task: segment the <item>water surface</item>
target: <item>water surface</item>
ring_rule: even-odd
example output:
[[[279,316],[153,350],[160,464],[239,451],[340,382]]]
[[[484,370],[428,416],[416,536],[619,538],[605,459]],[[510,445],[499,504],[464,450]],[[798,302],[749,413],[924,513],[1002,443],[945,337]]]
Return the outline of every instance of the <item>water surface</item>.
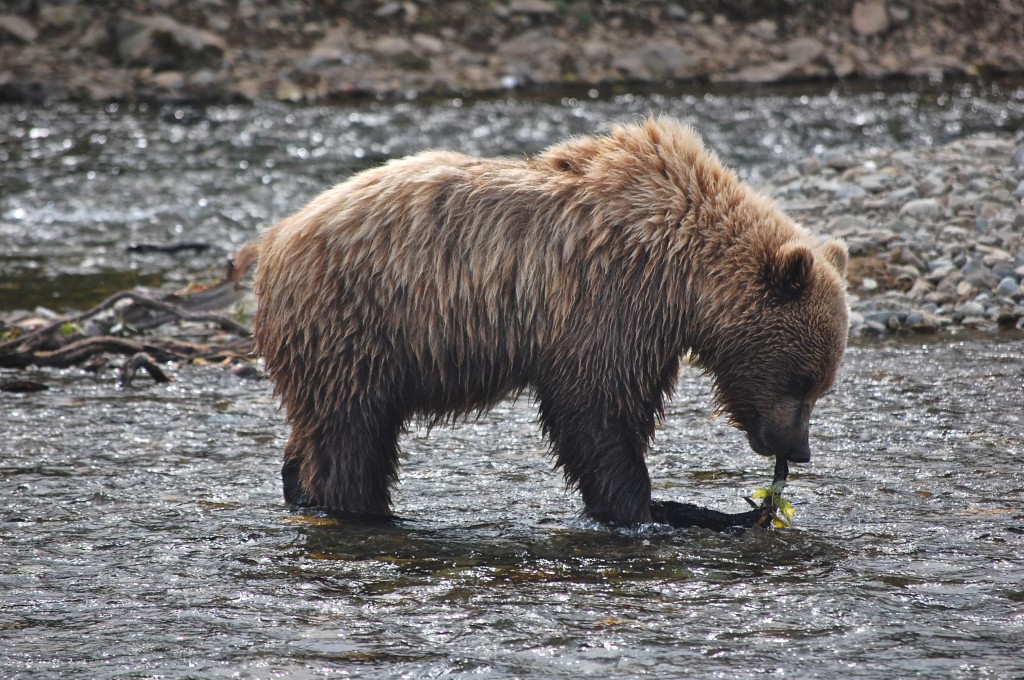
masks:
[[[1020,432],[1024,430],[1024,338],[983,335],[922,343],[858,344],[849,351],[841,383],[815,415],[813,465],[795,469],[787,493],[798,508],[796,529],[726,536],[695,530],[612,531],[578,520],[579,502],[552,471],[529,398],[502,404],[478,422],[430,431],[416,425],[403,440],[403,471],[395,508],[407,521],[386,527],[342,524],[289,511],[279,499],[279,452],[286,433],[265,381],[247,381],[209,368],[181,367],[170,385],[146,384],[119,392],[112,374],[43,371],[53,389],[37,394],[2,396],[5,435],[0,443],[0,552],[0,664],[8,677],[294,676],[441,677],[473,673],[487,677],[752,677],[779,672],[791,677],[1015,677],[1024,671],[1019,652],[1024,633],[1024,478]],[[744,495],[769,481],[772,463],[749,452],[741,436],[711,414],[707,379],[688,369],[649,459],[658,497],[683,499],[727,511],[742,511]]]

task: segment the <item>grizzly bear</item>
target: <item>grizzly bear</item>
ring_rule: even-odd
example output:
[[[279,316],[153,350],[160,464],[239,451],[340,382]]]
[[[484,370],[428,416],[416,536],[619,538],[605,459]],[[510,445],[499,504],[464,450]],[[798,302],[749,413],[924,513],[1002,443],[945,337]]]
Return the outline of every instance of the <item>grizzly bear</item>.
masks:
[[[668,119],[613,126],[606,135],[570,139],[527,159],[490,160],[440,150],[422,153],[364,171],[325,192],[262,235],[254,284],[259,306],[254,319],[255,341],[291,424],[282,471],[285,500],[346,515],[389,516],[390,489],[398,474],[398,438],[409,418],[422,417],[435,424],[486,411],[500,399],[530,389],[539,406],[539,421],[568,484],[581,492],[586,516],[617,525],[637,525],[655,520],[645,455],[685,356],[713,376],[716,402],[759,454],[795,462],[809,461],[808,424],[815,402],[835,381],[848,333],[845,245],[813,237],[723,165],[691,129]]]

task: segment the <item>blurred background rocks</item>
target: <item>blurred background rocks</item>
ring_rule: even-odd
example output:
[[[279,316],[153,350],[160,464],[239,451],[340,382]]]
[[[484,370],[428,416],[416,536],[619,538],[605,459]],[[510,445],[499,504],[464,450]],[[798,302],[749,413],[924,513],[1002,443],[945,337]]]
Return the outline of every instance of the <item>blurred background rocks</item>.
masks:
[[[408,97],[497,91],[521,87],[700,82],[766,83],[831,79],[978,76],[1024,73],[1024,3],[1013,0],[718,0],[614,2],[610,0],[325,0],[201,0],[184,4],[170,0],[8,0],[0,11],[0,99],[20,101],[65,101],[148,100],[329,102],[359,97]]]

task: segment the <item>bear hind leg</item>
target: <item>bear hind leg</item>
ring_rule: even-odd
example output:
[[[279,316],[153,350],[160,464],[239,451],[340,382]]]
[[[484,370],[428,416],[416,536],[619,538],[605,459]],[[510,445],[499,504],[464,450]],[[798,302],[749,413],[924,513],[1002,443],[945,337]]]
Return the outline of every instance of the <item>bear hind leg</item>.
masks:
[[[379,413],[377,418],[343,417],[325,418],[307,433],[300,427],[296,426],[286,447],[282,473],[283,492],[286,502],[301,507],[320,507],[330,512],[347,515],[386,516],[391,514],[390,488],[398,477],[398,438],[402,425],[401,419],[396,417],[382,418]]]

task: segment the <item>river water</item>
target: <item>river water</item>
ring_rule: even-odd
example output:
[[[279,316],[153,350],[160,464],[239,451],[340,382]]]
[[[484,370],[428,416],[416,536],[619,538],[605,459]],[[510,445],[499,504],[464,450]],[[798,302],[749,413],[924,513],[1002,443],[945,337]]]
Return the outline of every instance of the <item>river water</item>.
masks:
[[[111,372],[36,370],[0,373],[45,382],[48,391],[0,396],[0,677],[460,677],[527,678],[632,677],[1011,678],[1024,676],[1024,335],[962,333],[928,338],[857,342],[849,348],[839,386],[817,409],[812,432],[813,464],[793,468],[786,494],[798,508],[794,529],[727,536],[696,530],[613,531],[577,519],[580,503],[553,472],[529,397],[503,403],[479,421],[429,431],[416,423],[404,437],[402,482],[394,496],[402,522],[383,526],[344,524],[288,510],[279,499],[279,454],[287,433],[266,381],[243,379],[211,366],[170,366],[175,382],[156,385],[141,377],[122,391]],[[848,90],[641,94],[423,102],[306,109],[279,107],[0,107],[0,312],[16,308],[82,309],[123,287],[141,284],[171,289],[213,273],[236,244],[354,170],[423,148],[443,145],[481,154],[517,154],[648,111],[672,113],[696,124],[716,150],[753,182],[815,154],[938,143],[980,130],[1019,130],[1024,120],[1024,88],[949,84],[926,90],[877,92]],[[751,454],[742,436],[712,414],[708,379],[687,369],[649,458],[656,495],[738,513],[746,507],[741,497],[770,481],[772,462]],[[200,255],[128,254],[131,242],[204,241],[213,247]]]

